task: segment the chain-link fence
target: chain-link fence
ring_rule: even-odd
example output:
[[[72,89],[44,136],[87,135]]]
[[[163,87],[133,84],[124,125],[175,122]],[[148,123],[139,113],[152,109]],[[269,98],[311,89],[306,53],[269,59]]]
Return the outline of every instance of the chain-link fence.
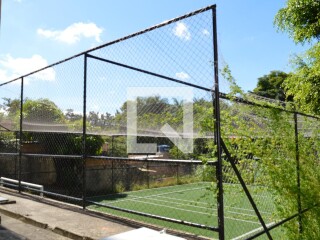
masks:
[[[317,119],[287,110],[282,106],[266,105],[259,100],[234,97],[219,92],[215,6],[210,6],[98,47],[12,81],[0,84],[0,91],[2,99],[0,117],[0,185],[26,192],[77,204],[84,208],[136,221],[142,224],[167,228],[177,233],[184,233],[189,238],[248,239],[264,234],[269,238],[278,236],[285,230],[275,227],[292,219],[302,225],[302,212],[311,205],[300,196],[308,190],[307,181],[312,167],[304,168],[303,161],[316,161],[319,150],[318,136],[319,123]],[[286,195],[277,190],[284,186],[273,180],[278,173],[280,182],[286,181],[292,191]],[[281,209],[279,202],[292,206],[289,211]],[[228,84],[222,82],[223,91],[227,91]],[[289,170],[282,173],[281,168]]]
[[[317,204],[310,186],[318,182],[315,178],[319,169],[319,118],[296,112],[288,103],[261,99],[261,97],[250,94],[242,98],[221,94],[221,118],[222,146],[224,153],[224,164],[223,169],[224,179],[225,231],[230,233],[233,229],[237,229],[236,235],[231,236],[236,239],[253,239],[264,234],[269,238],[279,239],[284,236],[303,237],[303,226],[314,213],[311,209]],[[239,219],[235,222],[227,221],[227,217]]]

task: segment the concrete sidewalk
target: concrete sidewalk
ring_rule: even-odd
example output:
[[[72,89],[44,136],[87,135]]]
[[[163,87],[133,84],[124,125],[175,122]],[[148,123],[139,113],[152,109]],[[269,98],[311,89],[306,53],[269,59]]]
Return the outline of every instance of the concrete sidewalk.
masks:
[[[54,201],[50,204],[50,200],[46,200],[46,202],[35,201],[27,195],[23,195],[23,197],[12,192],[5,191],[0,188],[0,196],[16,201],[16,203],[0,205],[0,215],[6,215],[10,217],[18,219],[34,226],[52,231],[57,234],[73,239],[99,239],[134,229],[133,227],[123,223],[121,223],[111,219],[105,219],[86,214],[81,213],[81,209],[74,206],[60,205]]]
[[[57,234],[52,231],[34,226],[11,217],[9,217],[5,215],[1,215],[0,236],[0,240],[55,240],[69,240],[71,239]]]

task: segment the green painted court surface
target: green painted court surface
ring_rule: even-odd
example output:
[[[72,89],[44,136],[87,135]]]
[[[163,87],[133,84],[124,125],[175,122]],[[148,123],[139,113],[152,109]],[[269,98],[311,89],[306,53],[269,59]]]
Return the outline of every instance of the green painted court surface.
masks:
[[[204,182],[196,183],[164,187],[106,195],[89,199],[90,201],[105,205],[159,216],[181,220],[208,226],[217,227],[217,206],[215,196],[216,196],[214,188],[210,183]],[[234,238],[241,236],[244,238],[248,232],[257,232],[261,227],[258,219],[246,196],[238,184],[224,184],[224,192],[225,230],[227,239]],[[196,227],[185,226],[180,224],[164,221],[111,209],[106,207],[91,205],[90,208],[107,213],[148,223],[158,225],[162,227],[173,229],[211,238],[217,238],[217,233]],[[251,187],[249,189],[265,222],[269,224],[273,222],[272,213],[274,210],[271,194],[267,192],[265,188],[259,187]]]

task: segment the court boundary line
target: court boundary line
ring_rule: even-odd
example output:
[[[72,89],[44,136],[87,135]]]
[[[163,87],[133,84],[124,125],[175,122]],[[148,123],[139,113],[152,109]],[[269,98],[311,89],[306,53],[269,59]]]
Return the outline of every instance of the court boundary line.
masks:
[[[140,201],[135,199],[131,199],[130,201],[134,201],[139,202],[146,204],[158,206],[163,206],[161,207],[166,206],[164,207],[180,210],[185,211],[192,212],[204,215],[217,216],[216,214],[212,213],[212,214],[200,212],[195,211],[191,210],[182,209],[182,208],[173,207],[165,205],[157,204],[148,202]],[[226,219],[230,219],[232,220],[244,222],[253,224],[257,224],[261,225],[260,224],[259,222],[255,222],[253,221],[240,219],[229,217],[225,217]]]
[[[193,188],[176,191],[163,193],[162,193],[150,195],[144,196],[140,196],[134,197],[134,195],[131,199],[130,197],[127,199],[117,200],[112,202],[120,202],[127,201],[133,199],[139,199],[146,198],[155,197],[163,195],[171,194],[175,193],[184,192],[200,189],[204,189],[200,187],[201,188]]]
[[[200,187],[198,188],[193,188],[176,191],[163,193],[162,193],[151,195],[135,197],[125,199],[112,201],[112,205],[114,202],[115,204],[121,202],[130,201],[136,199],[145,199],[155,197],[162,197],[162,195],[172,194],[174,193],[185,192],[195,190],[202,189],[204,188]],[[252,216],[252,215],[244,213],[228,211],[228,212],[240,215],[247,216]],[[262,212],[264,213],[271,214],[267,212],[266,212]],[[174,200],[181,200],[178,198]],[[236,208],[240,210],[242,208]],[[246,210],[244,207],[242,210]],[[216,208],[216,205],[212,205],[215,206]],[[232,208],[231,206],[230,208]]]
[[[161,197],[162,195],[166,195],[175,193],[191,191],[201,189],[203,189],[203,187],[200,187],[196,188],[192,188],[184,189],[177,191],[167,192],[156,194],[143,196],[139,196],[135,197],[134,195],[131,199],[130,197],[126,199],[112,201],[110,204],[117,204],[122,202],[131,201],[138,201],[138,199],[146,199],[154,197]],[[233,214],[245,216],[254,217],[254,215],[251,215],[246,213],[231,211],[226,211]],[[238,218],[224,217],[227,218],[232,219],[236,219],[240,221],[248,221]],[[191,212],[191,210],[187,210],[185,209],[183,210],[187,211]],[[182,210],[181,208],[175,208],[173,209],[178,209]],[[145,189],[148,190],[156,190],[154,189]],[[147,203],[148,205],[148,202],[144,202],[142,203]],[[138,190],[141,191],[145,191],[143,190]],[[165,205],[161,205],[162,206],[167,206]],[[154,205],[158,205],[156,204],[154,203]],[[241,210],[245,210],[247,209],[243,209]],[[196,213],[200,213],[200,214],[202,213],[198,212]],[[159,206],[160,206],[160,204],[158,204]],[[254,223],[253,220],[252,223]],[[178,200],[180,199],[175,199]],[[187,204],[182,204],[185,205]],[[209,209],[211,208],[206,208]],[[187,185],[189,185],[188,183]],[[175,186],[177,186],[176,184]],[[180,186],[179,184],[178,186]],[[140,202],[142,202],[141,200]],[[150,202],[149,204],[151,204]],[[215,206],[214,204],[213,206]],[[250,220],[249,222],[251,222]]]
[[[252,234],[256,232],[258,232],[264,229],[262,228],[264,227],[260,227],[255,229],[254,229],[248,232],[234,238],[231,239],[234,240],[238,240],[243,239],[243,238]],[[266,224],[266,227],[269,227],[275,224],[277,222],[272,222],[268,224]]]
[[[133,193],[136,192],[147,191],[161,189],[171,188],[175,188],[190,185],[203,184],[207,183],[207,184],[212,182],[198,182],[194,183],[190,183],[186,184],[175,185],[160,187],[151,188],[143,189],[138,190],[128,191],[117,193],[101,195],[96,196],[92,197],[88,197],[87,199],[99,198],[100,197],[113,196],[121,194]]]
[[[185,192],[202,189],[207,189],[211,185],[206,185],[212,182],[197,182],[195,183],[191,183],[179,185],[175,185],[156,188],[142,189],[134,191],[130,191],[119,193],[114,194],[102,195],[99,197],[105,197],[117,195],[122,194],[128,194],[130,198],[119,200],[111,201],[110,204],[116,204],[127,201],[134,201],[146,204],[164,207],[175,209],[182,211],[192,212],[194,213],[213,216],[217,216],[215,213],[209,214],[197,211],[189,210],[184,208],[172,207],[165,205],[155,203],[151,203],[147,201],[143,201],[143,199],[154,198],[152,197],[166,198],[171,199],[162,195],[172,194],[176,193]],[[155,191],[162,191],[162,189],[169,189],[172,188],[182,188],[181,190],[168,192],[164,192],[157,194],[142,196],[136,196],[129,193],[144,192],[149,192],[150,190]],[[261,223],[248,220],[244,219],[225,216],[226,219],[254,224],[259,224]],[[241,216],[256,217],[248,213],[243,212],[239,212],[227,210],[229,213]],[[178,198],[171,198],[172,200],[185,201],[183,202],[206,204],[206,203],[201,201],[197,202]],[[253,210],[245,208],[239,208],[228,206],[225,207],[230,208],[241,210],[248,212]],[[211,210],[207,208],[199,206],[193,206],[190,204],[182,204],[181,205],[193,207],[203,209],[203,208]],[[192,186],[194,185],[199,185],[200,187],[194,188],[190,188],[182,189],[185,187]],[[157,201],[164,202],[169,202],[167,201],[158,199]],[[271,215],[273,213],[267,212],[262,212]],[[216,205],[214,204],[211,206],[216,207]],[[99,198],[96,196],[92,198]],[[131,194],[131,199],[130,197]]]
[[[252,217],[256,217],[256,215],[251,215],[253,214],[239,212],[229,211],[228,210],[225,212],[234,213],[232,214],[247,216]],[[192,205],[188,204],[180,203],[180,205],[193,207],[194,208],[206,209],[210,210],[214,208],[200,206]],[[155,199],[155,201],[158,201],[167,203],[171,203],[171,202],[163,200]],[[145,197],[148,198],[150,197]]]
[[[161,196],[158,197],[163,198],[165,198],[174,200],[185,201],[183,202],[197,203],[197,204],[199,203],[203,205],[208,204],[207,202],[199,201],[195,201],[187,200],[179,198],[173,198]],[[228,206],[225,205],[225,208],[229,208],[242,210],[245,211],[254,212],[254,210],[252,209],[247,208],[243,208]],[[271,212],[261,211],[259,211],[265,214],[273,215],[272,214]],[[217,207],[217,205],[216,204],[212,204],[213,207]]]

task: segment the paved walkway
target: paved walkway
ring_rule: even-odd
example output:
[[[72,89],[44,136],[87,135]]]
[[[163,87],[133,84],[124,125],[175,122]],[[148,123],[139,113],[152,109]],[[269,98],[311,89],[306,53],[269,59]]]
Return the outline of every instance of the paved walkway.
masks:
[[[8,217],[8,216],[2,214],[1,216],[0,235],[0,240],[35,240],[70,240],[70,238],[65,237],[61,235],[57,234],[52,231],[31,225],[27,223],[23,222],[12,217]]]
[[[81,213],[82,210],[78,209],[70,210],[70,208],[64,208],[53,206],[53,205],[36,201],[26,198],[4,192],[0,190],[0,196],[15,201],[17,203],[0,205],[0,215],[5,215],[9,217],[21,220],[25,223],[30,224],[40,229],[45,229],[60,235],[74,239],[100,239],[134,229],[132,227],[113,220],[108,220],[93,216]],[[20,232],[19,235],[25,236]]]

